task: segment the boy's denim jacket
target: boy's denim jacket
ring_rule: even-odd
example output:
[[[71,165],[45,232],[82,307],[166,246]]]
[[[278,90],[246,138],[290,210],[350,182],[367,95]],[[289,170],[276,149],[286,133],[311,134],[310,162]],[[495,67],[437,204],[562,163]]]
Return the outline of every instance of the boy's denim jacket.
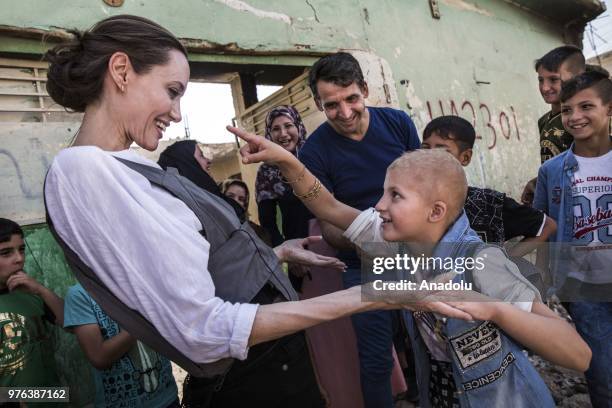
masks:
[[[453,375],[462,407],[489,407],[510,405],[514,407],[555,407],[554,402],[546,385],[529,361],[520,346],[493,323],[486,321],[467,322],[462,320],[449,318],[442,329],[452,358]],[[440,242],[445,244],[436,249],[434,256],[469,257],[475,256],[475,248],[482,249],[485,245],[470,227],[464,212],[450,228]],[[431,367],[429,354],[411,312],[404,314],[414,350],[421,407],[430,408],[429,384]],[[462,278],[467,281],[471,281],[471,273],[456,276],[456,282]]]
[[[573,239],[573,199],[571,187],[574,174],[578,169],[578,163],[573,152],[574,144],[572,144],[569,149],[545,162],[539,169],[533,207],[543,211],[557,223],[557,231],[555,237],[549,241],[571,243]],[[566,257],[570,255],[568,251],[561,251],[561,245],[553,245],[550,252],[550,267],[553,272],[553,286],[558,289],[564,282],[569,270],[563,266],[572,265]]]
[[[534,207],[543,211],[557,222],[557,230],[554,241],[561,242],[572,242],[573,224],[573,198],[571,188],[574,172],[578,170],[578,163],[572,150],[573,150],[574,143],[569,149],[547,161],[540,167],[537,180],[536,191],[533,204]]]

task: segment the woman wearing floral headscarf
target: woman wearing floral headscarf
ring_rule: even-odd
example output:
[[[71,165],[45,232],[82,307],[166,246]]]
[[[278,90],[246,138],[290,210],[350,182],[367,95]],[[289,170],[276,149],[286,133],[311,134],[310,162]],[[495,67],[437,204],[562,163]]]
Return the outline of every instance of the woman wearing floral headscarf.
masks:
[[[291,186],[282,179],[278,166],[263,164],[258,171],[255,185],[260,224],[270,234],[273,245],[280,245],[284,240],[308,236],[308,222],[313,216],[302,203],[299,199],[294,196]],[[266,121],[265,137],[297,156],[299,150],[305,142],[306,136],[306,130],[299,114],[293,106],[282,105],[274,108],[267,114]],[[279,230],[276,221],[277,206],[280,207],[282,218],[282,235]]]

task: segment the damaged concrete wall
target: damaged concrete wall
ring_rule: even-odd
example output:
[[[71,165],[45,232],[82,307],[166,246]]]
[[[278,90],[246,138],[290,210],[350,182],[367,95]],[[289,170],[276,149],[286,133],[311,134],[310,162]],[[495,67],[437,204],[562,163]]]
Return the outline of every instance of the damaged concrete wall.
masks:
[[[44,222],[45,218],[43,199],[43,185],[45,174],[55,155],[69,142],[77,128],[79,124],[51,123],[0,123],[0,191],[2,191],[0,202],[0,217],[13,219],[21,223],[31,224]]]
[[[526,180],[536,175],[539,162],[537,118],[547,110],[539,95],[532,61],[561,42],[560,28],[510,5],[491,1],[441,0],[440,5],[441,19],[432,19],[430,11],[424,7],[402,3],[403,10],[390,6],[385,10],[377,9],[369,13],[369,38],[376,36],[379,40],[375,53],[385,56],[392,68],[401,108],[409,112],[420,130],[433,118],[445,114],[456,114],[475,124],[478,139],[475,148],[475,158],[468,169],[470,183],[490,187],[518,196]],[[401,41],[383,41],[384,36],[376,35],[376,26],[382,25],[399,27]],[[522,164],[520,169],[515,168],[518,157]],[[413,15],[409,22],[402,18],[407,15]],[[385,18],[386,13],[393,19]]]
[[[380,102],[397,106],[412,115],[420,131],[432,117],[444,114],[458,114],[473,122],[478,132],[475,160],[468,170],[472,184],[497,188],[517,196],[525,181],[535,175],[539,164],[538,140],[536,120],[547,109],[538,93],[533,60],[562,42],[563,28],[504,0],[438,0],[441,18],[433,19],[429,1],[317,0],[294,1],[268,0],[176,0],[172,2],[157,0],[128,0],[119,8],[108,7],[102,0],[81,0],[46,2],[24,0],[4,10],[0,18],[0,51],[40,54],[44,48],[37,39],[17,38],[74,27],[84,28],[109,15],[123,13],[137,14],[154,19],[187,41],[194,60],[240,63],[309,64],[315,56],[341,49],[373,57],[377,64],[386,67],[382,84],[372,84],[387,101]]]

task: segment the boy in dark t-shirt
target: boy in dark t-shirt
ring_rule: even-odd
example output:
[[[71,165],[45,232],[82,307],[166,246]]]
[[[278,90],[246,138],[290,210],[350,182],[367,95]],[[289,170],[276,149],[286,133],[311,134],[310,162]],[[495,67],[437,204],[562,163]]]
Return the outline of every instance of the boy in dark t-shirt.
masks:
[[[556,223],[540,211],[518,203],[504,193],[489,189],[469,186],[465,207],[464,207],[471,226],[485,242],[502,244],[506,241],[520,236],[524,237],[521,241],[512,247],[508,252],[511,257],[520,257],[532,251],[538,243],[545,242],[556,230]],[[472,125],[464,119],[457,116],[441,116],[431,121],[424,130],[422,148],[426,149],[437,148],[443,148],[450,153],[465,167],[471,162],[472,150],[475,140],[475,131]]]
[[[545,102],[551,106],[551,110],[542,116],[538,121],[538,126],[540,137],[541,159],[542,163],[568,149],[573,140],[571,134],[566,131],[561,121],[559,97],[562,83],[583,72],[586,65],[584,56],[579,48],[569,45],[564,45],[550,51],[535,62],[535,69],[538,75],[539,90]]]
[[[540,137],[540,148],[541,162],[543,163],[547,160],[561,153],[569,148],[573,140],[572,136],[564,128],[561,119],[560,111],[555,113],[551,110],[542,116],[538,121],[538,126]]]
[[[51,341],[52,337],[48,323],[63,324],[63,300],[22,271],[25,264],[23,232],[17,223],[0,217],[0,387],[30,387],[59,386]]]
[[[550,51],[535,61],[535,70],[538,76],[539,90],[544,101],[551,106],[551,110],[543,115],[538,121],[538,127],[540,138],[540,153],[541,163],[567,150],[573,141],[571,134],[565,130],[561,120],[559,97],[562,83],[583,72],[586,66],[584,55],[580,49],[571,45],[564,45]],[[534,196],[536,179],[534,178],[527,183],[522,194],[521,200],[523,204],[531,205]]]

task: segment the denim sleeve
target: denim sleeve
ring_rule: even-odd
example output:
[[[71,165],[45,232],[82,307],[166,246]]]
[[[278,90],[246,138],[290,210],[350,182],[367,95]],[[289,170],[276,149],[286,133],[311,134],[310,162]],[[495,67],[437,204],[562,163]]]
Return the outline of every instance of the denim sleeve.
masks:
[[[536,189],[533,203],[533,207],[540,210],[549,215],[548,203],[549,201],[547,184],[548,184],[546,166],[541,166],[539,170],[536,185]]]
[[[527,305],[523,302],[541,301],[539,291],[524,277],[516,264],[508,258],[503,250],[497,247],[489,246],[478,252],[476,259],[480,258],[484,264],[484,268],[480,269],[476,268],[472,271],[474,284],[479,292],[492,298],[506,302],[510,302],[524,310],[530,311],[531,304]]]

